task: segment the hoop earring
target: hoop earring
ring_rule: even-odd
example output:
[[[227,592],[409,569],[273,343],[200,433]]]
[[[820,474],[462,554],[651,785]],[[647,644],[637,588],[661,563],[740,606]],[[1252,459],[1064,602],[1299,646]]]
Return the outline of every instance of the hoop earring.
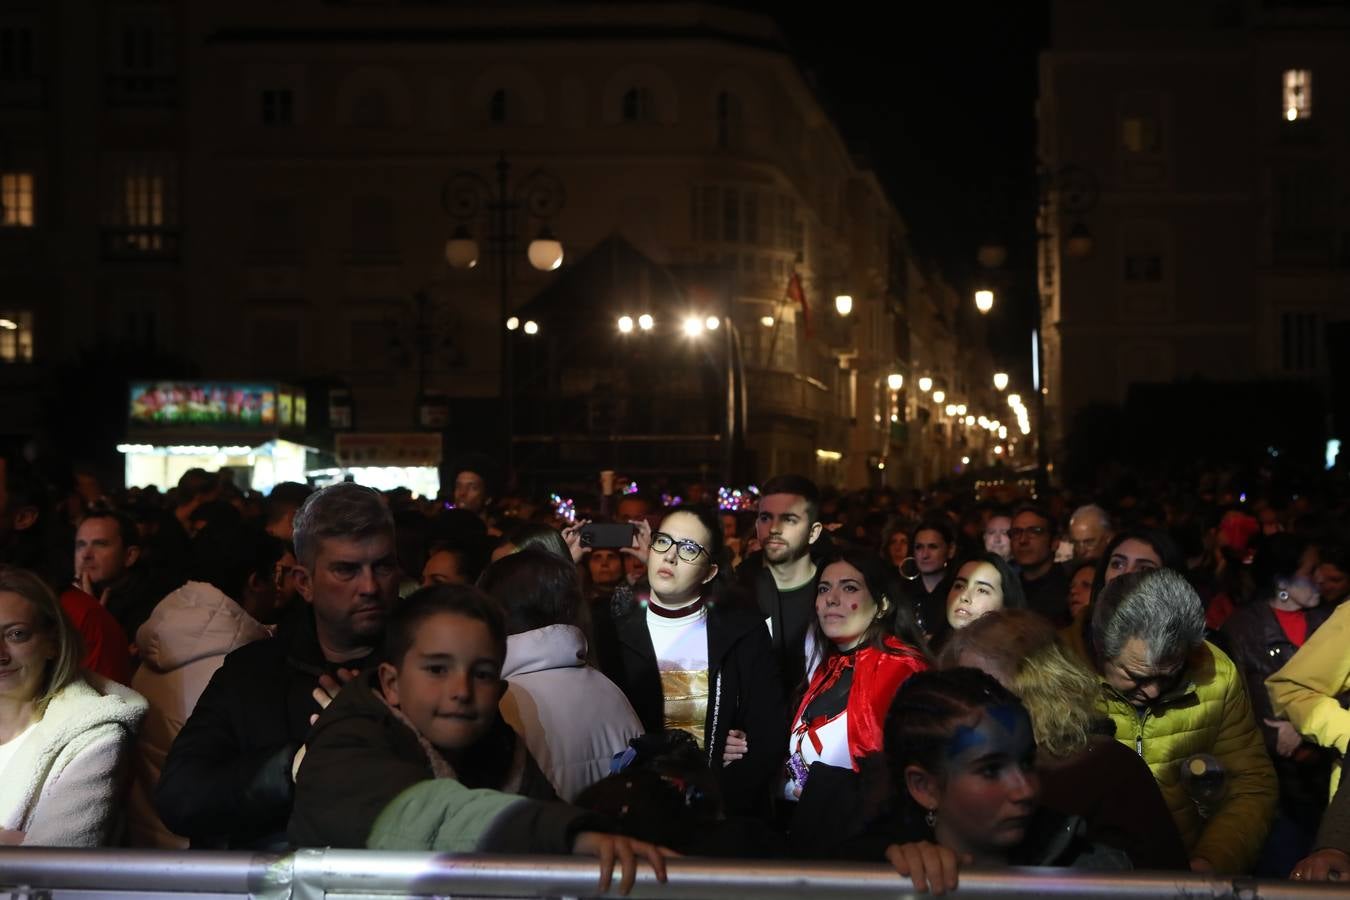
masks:
[[[1288,601],[1290,594],[1285,590],[1280,590],[1277,594],[1277,598],[1281,601]]]

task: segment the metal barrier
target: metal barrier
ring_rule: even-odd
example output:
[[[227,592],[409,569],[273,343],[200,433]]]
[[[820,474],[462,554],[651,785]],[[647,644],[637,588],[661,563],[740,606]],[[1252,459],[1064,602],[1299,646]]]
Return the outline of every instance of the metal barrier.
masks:
[[[0,899],[8,891],[15,900],[66,900],[122,897],[253,898],[260,900],[303,900],[441,896],[504,897],[585,897],[597,889],[597,861],[578,857],[459,855],[340,850],[303,850],[282,856],[244,853],[0,848]],[[868,865],[680,858],[669,862],[669,883],[661,885],[644,866],[631,897],[670,900],[767,900],[788,897],[904,898],[917,896],[905,880],[883,865]],[[1346,885],[1212,878],[1184,873],[1085,873],[1062,869],[1019,869],[966,871],[954,896],[960,900],[979,898],[1107,898],[1123,900],[1164,897],[1223,900],[1274,900],[1347,896]]]

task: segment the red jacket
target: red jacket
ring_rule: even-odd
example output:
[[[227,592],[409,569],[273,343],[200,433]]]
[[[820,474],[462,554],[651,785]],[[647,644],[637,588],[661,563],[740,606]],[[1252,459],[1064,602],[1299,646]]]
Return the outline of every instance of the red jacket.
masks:
[[[130,686],[132,671],[130,642],[116,619],[94,597],[74,587],[69,587],[60,596],[60,604],[82,638],[84,652],[81,662],[82,667],[124,685]]]
[[[797,733],[801,725],[801,718],[808,704],[835,682],[846,669],[853,668],[853,679],[846,707],[849,750],[854,770],[858,769],[857,759],[882,750],[885,719],[896,692],[910,675],[928,668],[928,664],[916,650],[895,637],[889,635],[884,641],[886,650],[864,647],[853,653],[831,655],[818,667],[793,719],[793,732]],[[817,726],[813,723],[807,734]]]

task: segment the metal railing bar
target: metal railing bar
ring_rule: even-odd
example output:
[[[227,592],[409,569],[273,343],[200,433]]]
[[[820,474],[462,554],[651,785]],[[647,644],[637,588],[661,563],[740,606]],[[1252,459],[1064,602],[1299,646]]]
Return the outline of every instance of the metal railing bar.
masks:
[[[595,860],[571,857],[459,855],[342,850],[303,850],[282,857],[244,853],[0,848],[0,891],[19,886],[39,890],[132,891],[185,894],[232,894],[276,898],[404,896],[548,897],[593,895],[598,884]],[[907,881],[883,865],[681,858],[669,862],[669,884],[660,885],[644,866],[631,896],[667,900],[771,900],[795,895],[889,899],[914,896]],[[962,874],[957,900],[984,898],[1071,898],[1127,900],[1162,897],[1284,900],[1347,895],[1343,885],[1270,880],[1212,878],[1188,873],[1131,872],[1090,873],[1059,869],[970,870]]]

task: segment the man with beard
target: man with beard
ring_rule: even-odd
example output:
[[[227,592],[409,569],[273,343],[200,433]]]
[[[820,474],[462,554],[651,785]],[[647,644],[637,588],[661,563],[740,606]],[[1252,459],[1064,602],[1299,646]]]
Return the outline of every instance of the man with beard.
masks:
[[[755,596],[770,633],[787,696],[791,696],[805,678],[812,654],[807,642],[809,627],[814,617],[819,567],[810,552],[824,530],[819,516],[820,496],[817,486],[809,479],[796,475],[780,475],[769,480],[762,488],[756,523],[757,536],[762,552],[762,567],[753,578]]]
[[[231,652],[214,675],[169,751],[155,795],[155,806],[166,827],[188,837],[193,847],[276,849],[284,847],[292,800],[292,767],[313,718],[338,692],[341,686],[371,664],[372,649],[381,641],[385,617],[396,597],[399,577],[393,519],[377,491],[351,483],[339,483],[312,494],[294,516],[297,588],[313,614],[289,620],[273,638],[258,641]]]

